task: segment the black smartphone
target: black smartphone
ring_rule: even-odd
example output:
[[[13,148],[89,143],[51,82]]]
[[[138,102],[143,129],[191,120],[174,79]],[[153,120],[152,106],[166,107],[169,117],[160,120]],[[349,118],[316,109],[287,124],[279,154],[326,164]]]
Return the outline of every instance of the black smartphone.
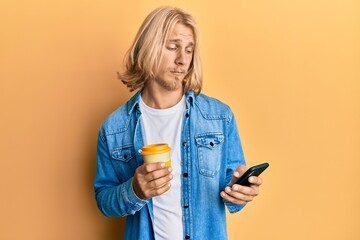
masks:
[[[269,164],[267,163],[264,163],[257,165],[250,168],[233,184],[238,184],[244,186],[249,186],[252,184],[247,180],[252,176],[259,176],[265,169],[269,167]]]

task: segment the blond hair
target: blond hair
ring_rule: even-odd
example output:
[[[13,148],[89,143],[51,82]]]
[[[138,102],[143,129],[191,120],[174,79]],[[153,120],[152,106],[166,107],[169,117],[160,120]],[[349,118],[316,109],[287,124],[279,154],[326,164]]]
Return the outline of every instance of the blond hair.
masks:
[[[201,93],[202,85],[202,69],[199,48],[199,36],[197,26],[193,17],[182,10],[178,8],[168,7],[160,7],[151,12],[146,18],[142,24],[136,36],[131,48],[128,51],[124,59],[125,65],[125,72],[121,74],[117,73],[119,78],[131,91],[138,89],[143,89],[145,82],[149,79],[155,77],[155,73],[159,66],[163,50],[167,40],[173,29],[178,22],[192,29],[194,36],[194,46],[193,57],[188,72],[184,79],[184,91],[192,90],[197,94]]]

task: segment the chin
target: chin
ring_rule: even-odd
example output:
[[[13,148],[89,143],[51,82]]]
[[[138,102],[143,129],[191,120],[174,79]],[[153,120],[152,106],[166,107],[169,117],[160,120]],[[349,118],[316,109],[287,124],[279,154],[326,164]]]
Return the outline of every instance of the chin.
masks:
[[[181,87],[182,89],[182,85],[175,84],[177,85],[173,86],[169,86],[165,87],[168,91],[174,91],[172,92],[178,91]]]
[[[183,87],[182,81],[183,80],[177,77],[175,79],[173,78],[169,80],[166,81],[157,79],[158,84],[162,86],[162,87],[168,91],[177,91]]]

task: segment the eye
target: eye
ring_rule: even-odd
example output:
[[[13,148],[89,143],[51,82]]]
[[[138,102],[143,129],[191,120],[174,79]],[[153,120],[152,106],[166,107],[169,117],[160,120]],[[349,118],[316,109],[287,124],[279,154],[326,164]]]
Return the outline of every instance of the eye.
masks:
[[[185,50],[187,54],[192,54],[193,53],[193,49],[187,49]]]
[[[168,45],[167,48],[168,50],[173,51],[177,50],[177,47],[173,45]]]

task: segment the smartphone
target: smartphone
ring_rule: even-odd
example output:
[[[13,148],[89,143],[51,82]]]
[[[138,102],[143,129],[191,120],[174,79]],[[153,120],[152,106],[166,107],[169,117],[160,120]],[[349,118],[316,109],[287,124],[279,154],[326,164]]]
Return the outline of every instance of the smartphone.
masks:
[[[252,176],[259,176],[265,169],[269,167],[269,164],[267,163],[264,163],[257,165],[250,168],[233,184],[238,184],[244,186],[249,186],[252,184],[247,180]]]

